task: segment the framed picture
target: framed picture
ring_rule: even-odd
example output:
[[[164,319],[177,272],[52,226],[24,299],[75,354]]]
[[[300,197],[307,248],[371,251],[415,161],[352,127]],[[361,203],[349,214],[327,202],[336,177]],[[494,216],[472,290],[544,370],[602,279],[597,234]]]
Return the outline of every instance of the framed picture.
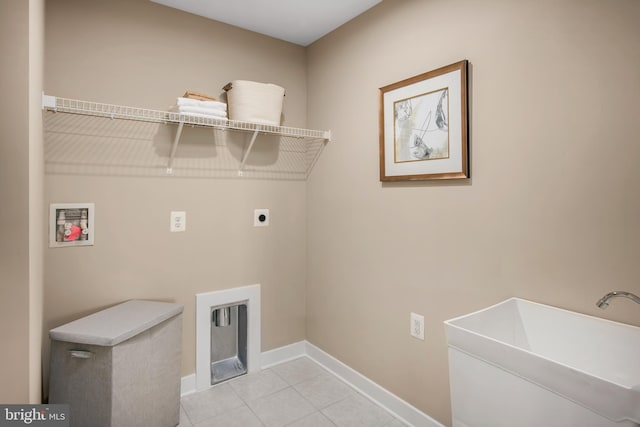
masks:
[[[50,204],[49,235],[49,247],[89,246],[94,244],[94,203],[83,203],[81,204]]]
[[[467,59],[459,62],[380,88],[380,115],[379,119],[380,131],[380,181],[388,181],[448,179],[469,178],[468,141]]]

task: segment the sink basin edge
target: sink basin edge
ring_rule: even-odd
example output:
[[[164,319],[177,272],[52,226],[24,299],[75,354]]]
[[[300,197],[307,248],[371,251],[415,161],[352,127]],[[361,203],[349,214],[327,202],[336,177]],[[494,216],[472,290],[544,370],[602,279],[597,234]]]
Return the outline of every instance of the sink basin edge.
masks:
[[[619,325],[624,325],[582,314],[513,297],[501,302],[466,315],[455,317],[444,322],[449,346],[546,389],[606,418],[616,422],[628,420],[640,424],[640,384],[630,387],[623,384],[618,384],[584,371],[550,359],[529,350],[472,330],[464,326],[473,316],[482,316],[484,312],[511,309],[507,305],[529,304],[561,311],[571,315],[577,315]]]

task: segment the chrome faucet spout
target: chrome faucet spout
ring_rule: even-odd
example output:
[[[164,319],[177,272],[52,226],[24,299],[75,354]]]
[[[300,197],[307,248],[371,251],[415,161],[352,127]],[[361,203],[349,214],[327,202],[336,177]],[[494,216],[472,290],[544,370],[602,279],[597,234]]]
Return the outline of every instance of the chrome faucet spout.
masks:
[[[639,304],[640,304],[640,297],[632,293],[624,291],[612,291],[603,296],[600,300],[598,300],[596,304],[599,308],[604,309],[608,307],[610,299],[618,297],[623,297],[631,300]]]

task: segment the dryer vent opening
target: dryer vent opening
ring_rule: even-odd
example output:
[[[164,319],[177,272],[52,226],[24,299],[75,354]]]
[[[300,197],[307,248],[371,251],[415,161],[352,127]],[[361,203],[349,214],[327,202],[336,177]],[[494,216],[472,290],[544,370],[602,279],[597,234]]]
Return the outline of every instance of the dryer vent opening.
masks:
[[[258,372],[261,367],[261,324],[260,284],[237,287],[196,294],[196,391],[203,391],[230,378],[247,373]]]
[[[211,371],[211,384],[213,385],[221,382],[247,373],[247,303],[237,303],[230,305],[211,307],[211,347],[210,351]]]

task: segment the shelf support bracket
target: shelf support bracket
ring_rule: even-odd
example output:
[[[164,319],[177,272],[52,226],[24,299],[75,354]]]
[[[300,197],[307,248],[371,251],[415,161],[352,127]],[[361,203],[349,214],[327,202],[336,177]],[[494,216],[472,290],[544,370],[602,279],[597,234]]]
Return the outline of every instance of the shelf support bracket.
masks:
[[[255,130],[252,135],[250,142],[244,154],[240,165],[239,172],[238,171],[239,176],[242,176],[242,172],[245,166],[246,161],[249,155],[256,140],[258,134],[260,130],[260,126],[258,125],[257,125]]]
[[[179,141],[180,140],[184,125],[184,121],[180,121],[178,127],[174,141],[172,147],[168,164],[167,170],[167,174],[172,174],[173,172],[172,168],[175,155]]]
[[[51,110],[55,111],[57,110],[56,97],[54,96],[45,95],[43,91],[42,93],[42,109],[45,110]]]

